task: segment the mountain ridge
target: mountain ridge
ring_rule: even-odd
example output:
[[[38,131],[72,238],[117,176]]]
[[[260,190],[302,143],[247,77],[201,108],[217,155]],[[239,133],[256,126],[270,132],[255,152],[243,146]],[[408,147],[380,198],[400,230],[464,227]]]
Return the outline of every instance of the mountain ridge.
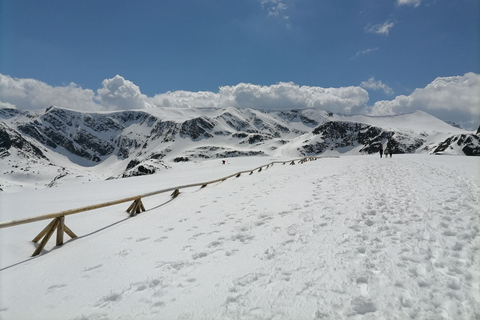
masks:
[[[222,109],[208,108],[163,108],[102,112],[81,112],[52,106],[43,111],[26,111],[4,108],[0,109],[0,134],[3,141],[24,139],[22,146],[13,144],[0,146],[0,162],[4,177],[18,173],[13,166],[24,167],[29,166],[29,156],[25,156],[23,145],[28,146],[30,151],[36,148],[43,154],[43,158],[32,155],[32,159],[47,166],[57,167],[64,171],[74,171],[76,175],[82,175],[82,171],[100,172],[102,177],[114,178],[153,173],[168,169],[173,163],[240,156],[297,157],[326,154],[369,154],[378,152],[381,147],[391,149],[394,154],[413,153],[465,155],[480,155],[479,138],[478,134],[457,128],[421,111],[400,115],[379,117],[360,115],[341,115],[318,109],[266,110],[226,108]]]

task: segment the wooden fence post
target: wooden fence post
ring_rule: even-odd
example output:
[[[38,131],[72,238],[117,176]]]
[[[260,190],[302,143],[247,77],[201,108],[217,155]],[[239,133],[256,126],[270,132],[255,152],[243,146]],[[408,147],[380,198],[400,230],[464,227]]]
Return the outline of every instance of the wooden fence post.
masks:
[[[175,189],[173,193],[171,194],[172,198],[176,198],[180,193],[179,189]]]
[[[56,245],[59,246],[63,245],[64,237],[64,222],[65,218],[66,217],[62,216],[58,218],[59,222],[57,226],[57,232]]]
[[[47,225],[47,226],[31,241],[37,243],[41,238],[42,240],[39,245],[34,252],[32,256],[35,256],[41,253],[47,243],[55,231],[56,230],[57,232],[56,245],[59,246],[63,245],[64,239],[64,232],[68,234],[72,238],[78,238],[65,224],[65,216],[61,216],[56,218]]]
[[[129,206],[127,210],[126,211],[131,214],[129,215],[132,217],[139,213],[146,211],[146,210],[141,200],[141,198],[137,198],[139,199],[135,199],[133,203]]]

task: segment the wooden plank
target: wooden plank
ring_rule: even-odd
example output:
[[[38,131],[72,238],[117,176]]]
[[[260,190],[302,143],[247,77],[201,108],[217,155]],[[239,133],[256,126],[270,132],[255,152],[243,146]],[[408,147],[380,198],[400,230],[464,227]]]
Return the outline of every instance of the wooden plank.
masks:
[[[32,242],[37,243],[50,229],[55,222],[56,219],[54,219],[32,240]]]
[[[136,214],[141,213],[141,201],[139,200],[137,200],[137,203],[135,208],[135,212]]]
[[[135,201],[137,200],[133,201],[131,205],[127,208],[126,212],[130,213],[134,207],[135,205]]]
[[[68,236],[69,235],[72,239],[74,238],[78,238],[78,236],[69,228],[64,224],[64,228],[65,234],[66,232]]]
[[[57,218],[59,222],[57,226],[57,230],[56,245],[59,246],[63,245],[64,237],[64,223],[65,217],[63,216],[58,218]]]
[[[35,256],[39,254],[44,248],[46,244],[54,232],[58,225],[59,221],[59,220],[57,217],[54,221],[53,225],[50,228],[47,233],[34,252],[32,256]]]

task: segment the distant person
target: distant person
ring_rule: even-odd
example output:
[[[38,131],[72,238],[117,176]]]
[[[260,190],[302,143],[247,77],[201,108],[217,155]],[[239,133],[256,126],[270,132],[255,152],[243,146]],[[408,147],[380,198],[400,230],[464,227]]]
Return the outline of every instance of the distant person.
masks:
[[[384,147],[380,146],[379,153],[380,154],[380,158],[382,158],[383,154],[383,148]]]
[[[392,150],[390,148],[389,156],[390,154],[390,158],[392,158]]]
[[[387,150],[386,148],[384,154],[386,158],[387,158],[390,151],[387,147]]]

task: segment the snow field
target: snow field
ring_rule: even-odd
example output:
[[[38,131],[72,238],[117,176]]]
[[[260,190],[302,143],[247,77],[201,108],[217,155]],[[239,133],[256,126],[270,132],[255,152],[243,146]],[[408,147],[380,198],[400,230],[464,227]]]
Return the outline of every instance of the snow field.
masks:
[[[47,222],[22,226],[21,238],[12,233],[13,228],[0,230],[2,259],[1,281],[0,319],[335,319],[474,319],[480,316],[480,247],[479,162],[478,158],[406,155],[385,159],[374,156],[356,156],[325,159],[294,166],[279,165],[203,188],[187,188],[172,202],[167,195],[144,199],[148,211],[129,219],[121,206],[66,218],[66,224],[81,237],[36,258],[20,257],[18,251],[33,252],[34,246],[28,242]],[[177,180],[146,177],[73,186],[64,190],[64,195],[81,194],[69,204],[80,204],[85,194],[98,194],[96,201],[116,193],[115,199],[134,190],[144,191],[160,184],[181,185],[196,171],[201,182],[221,177],[220,170],[232,173],[242,170],[239,162],[233,160],[230,166],[213,166],[209,163],[191,169],[188,176],[177,171]],[[20,215],[31,216],[18,192],[1,197],[7,208],[18,206]],[[44,210],[41,199],[56,191],[59,197],[63,192],[58,188],[27,193],[31,200],[39,201],[39,210]],[[14,238],[18,244],[13,251],[7,239]],[[105,228],[95,224],[97,217]],[[262,158],[260,164],[269,163]]]

